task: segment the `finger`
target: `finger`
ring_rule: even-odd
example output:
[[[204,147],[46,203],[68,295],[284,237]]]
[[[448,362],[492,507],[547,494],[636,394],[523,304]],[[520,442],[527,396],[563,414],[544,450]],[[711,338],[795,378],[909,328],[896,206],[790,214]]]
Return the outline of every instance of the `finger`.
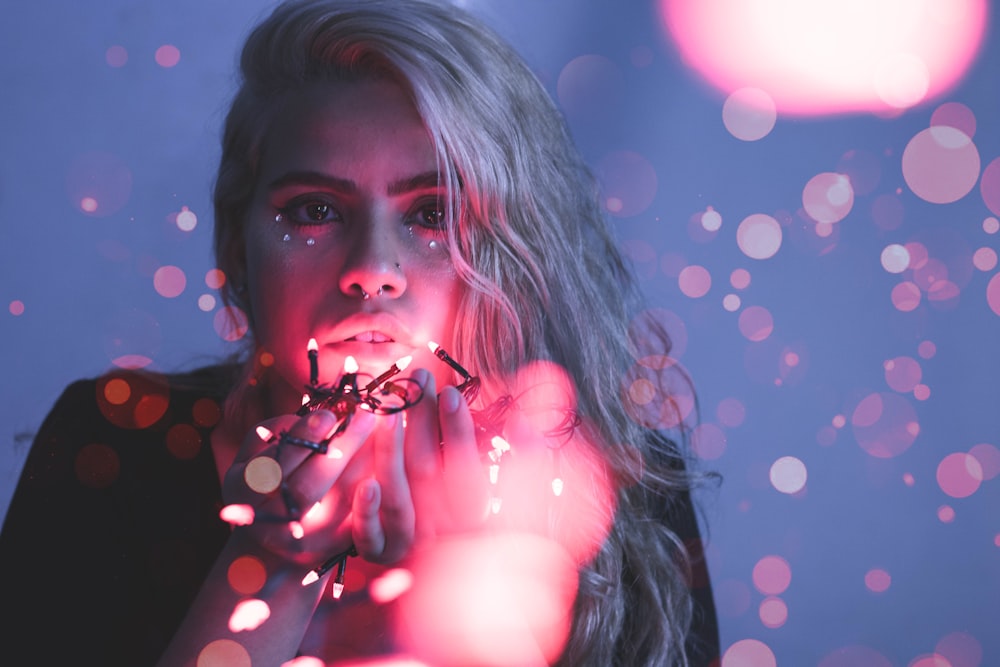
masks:
[[[435,536],[435,527],[445,507],[440,503],[441,465],[441,439],[437,416],[438,408],[435,380],[431,374],[423,369],[418,369],[411,377],[423,389],[423,399],[406,413],[407,419],[404,437],[404,453],[405,465],[415,511],[415,539],[422,540]]]
[[[358,451],[371,434],[375,425],[375,416],[366,410],[358,410],[351,416],[346,428],[330,441],[326,455],[307,452],[300,464],[286,476],[286,487],[292,501],[297,504],[300,511],[307,511],[328,493],[333,485],[339,480],[345,469],[353,460]],[[296,436],[300,431],[296,430],[300,426],[306,429],[306,437],[324,437],[338,425],[336,421],[321,419],[310,423],[307,417],[290,431]],[[289,464],[304,456],[300,453],[289,459]],[[350,503],[337,503],[337,505],[346,505]],[[314,415],[325,411],[317,411]]]
[[[393,414],[379,419],[380,423],[373,434],[375,477],[379,482],[381,493],[380,516],[386,536],[385,550],[377,556],[378,562],[388,563],[396,561],[406,553],[412,544],[414,531],[414,512],[409,484],[406,475],[404,456],[404,440],[401,414]]]
[[[352,536],[354,545],[360,556],[370,561],[376,561],[381,558],[386,546],[386,539],[380,516],[381,490],[379,483],[374,479],[367,479],[360,483],[355,490],[352,513]]]
[[[448,385],[438,395],[439,409],[439,420],[442,439],[443,477],[453,517],[464,527],[470,527],[482,521],[487,516],[489,500],[489,490],[486,476],[484,475],[475,436],[475,427],[465,398],[457,388]]]

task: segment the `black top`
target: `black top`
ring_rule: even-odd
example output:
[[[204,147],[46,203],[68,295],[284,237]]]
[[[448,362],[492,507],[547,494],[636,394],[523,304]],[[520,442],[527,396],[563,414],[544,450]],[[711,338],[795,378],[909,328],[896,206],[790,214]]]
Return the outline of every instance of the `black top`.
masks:
[[[228,537],[229,527],[219,518],[221,491],[209,434],[221,417],[221,407],[232,376],[232,368],[218,365],[173,378],[118,370],[94,380],[78,381],[65,390],[39,430],[25,464],[0,534],[0,597],[9,619],[0,624],[0,655],[5,664],[135,666],[152,665],[166,647]],[[701,565],[694,578],[696,606],[694,641],[708,648],[709,657],[693,660],[692,665],[706,665],[719,655],[716,619],[706,570]]]

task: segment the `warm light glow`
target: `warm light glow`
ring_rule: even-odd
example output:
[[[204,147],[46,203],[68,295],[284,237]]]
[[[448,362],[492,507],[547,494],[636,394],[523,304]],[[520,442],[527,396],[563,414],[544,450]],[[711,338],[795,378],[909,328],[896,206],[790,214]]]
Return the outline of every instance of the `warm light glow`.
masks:
[[[271,440],[274,434],[271,430],[266,427],[261,425],[256,427],[256,432],[258,436],[261,440],[266,442]]]
[[[266,495],[276,490],[280,485],[283,473],[280,466],[276,460],[267,456],[259,456],[247,462],[244,472],[244,479],[248,487],[259,494]]]
[[[393,568],[384,573],[369,584],[369,592],[375,603],[386,604],[398,598],[411,588],[413,584],[413,574],[405,568]]]
[[[318,351],[318,344],[315,338],[310,338],[307,345],[307,351],[313,352]]]
[[[344,591],[345,585],[342,583],[334,582],[332,586],[332,594],[334,599],[340,599]]]
[[[359,364],[353,356],[348,355],[345,359],[344,364],[344,373],[357,373],[359,369]]]
[[[405,370],[412,361],[412,355],[408,355],[401,358],[395,362],[395,365],[398,370],[401,371]]]
[[[440,347],[436,342],[432,341],[428,341],[428,343],[427,344],[431,352],[436,352],[439,347]]]
[[[906,0],[707,0],[660,0],[662,18],[685,63],[726,94],[751,86],[766,91],[780,114],[808,115],[864,111],[887,112],[908,108],[945,92],[959,81],[975,59],[986,30],[988,1],[984,0],[953,0],[931,3]]]
[[[490,483],[495,485],[498,481],[500,466],[494,463],[489,466],[489,475]]]
[[[299,540],[304,537],[304,529],[301,523],[293,520],[289,524],[289,529],[291,534],[294,539]]]
[[[563,480],[557,477],[552,480],[552,490],[555,496],[561,496],[563,490],[564,484]]]
[[[266,602],[258,599],[249,599],[238,602],[229,620],[228,626],[230,631],[235,633],[250,630],[255,630],[265,621],[270,617],[270,609]]]
[[[231,504],[223,507],[220,511],[220,518],[224,521],[232,525],[238,525],[245,526],[253,523],[255,514],[254,509],[251,505],[245,504]]]
[[[302,586],[307,586],[319,580],[319,575],[315,570],[311,570],[306,574],[301,583]]]

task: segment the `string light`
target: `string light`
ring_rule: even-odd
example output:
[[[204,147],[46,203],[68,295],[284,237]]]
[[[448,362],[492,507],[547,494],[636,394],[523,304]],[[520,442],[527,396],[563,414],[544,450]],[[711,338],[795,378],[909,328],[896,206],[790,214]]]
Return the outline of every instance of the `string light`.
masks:
[[[316,386],[319,380],[318,353],[318,345],[315,338],[310,338],[307,345],[307,354],[310,365],[310,385]]]

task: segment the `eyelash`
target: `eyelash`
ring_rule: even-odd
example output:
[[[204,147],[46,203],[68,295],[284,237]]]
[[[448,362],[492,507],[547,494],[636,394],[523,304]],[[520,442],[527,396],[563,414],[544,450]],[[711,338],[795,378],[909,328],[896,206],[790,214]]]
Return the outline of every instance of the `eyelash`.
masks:
[[[342,215],[333,203],[324,198],[313,195],[296,197],[283,207],[276,208],[279,214],[291,224],[301,227],[313,227],[345,221]],[[444,205],[439,199],[430,198],[417,201],[404,218],[404,223],[411,226],[416,225],[431,231],[442,231],[445,226],[446,211]],[[310,207],[321,207],[325,209],[319,214],[324,218],[328,215],[333,215],[331,219],[318,219],[307,212]],[[435,220],[430,223],[425,216],[430,211]]]

